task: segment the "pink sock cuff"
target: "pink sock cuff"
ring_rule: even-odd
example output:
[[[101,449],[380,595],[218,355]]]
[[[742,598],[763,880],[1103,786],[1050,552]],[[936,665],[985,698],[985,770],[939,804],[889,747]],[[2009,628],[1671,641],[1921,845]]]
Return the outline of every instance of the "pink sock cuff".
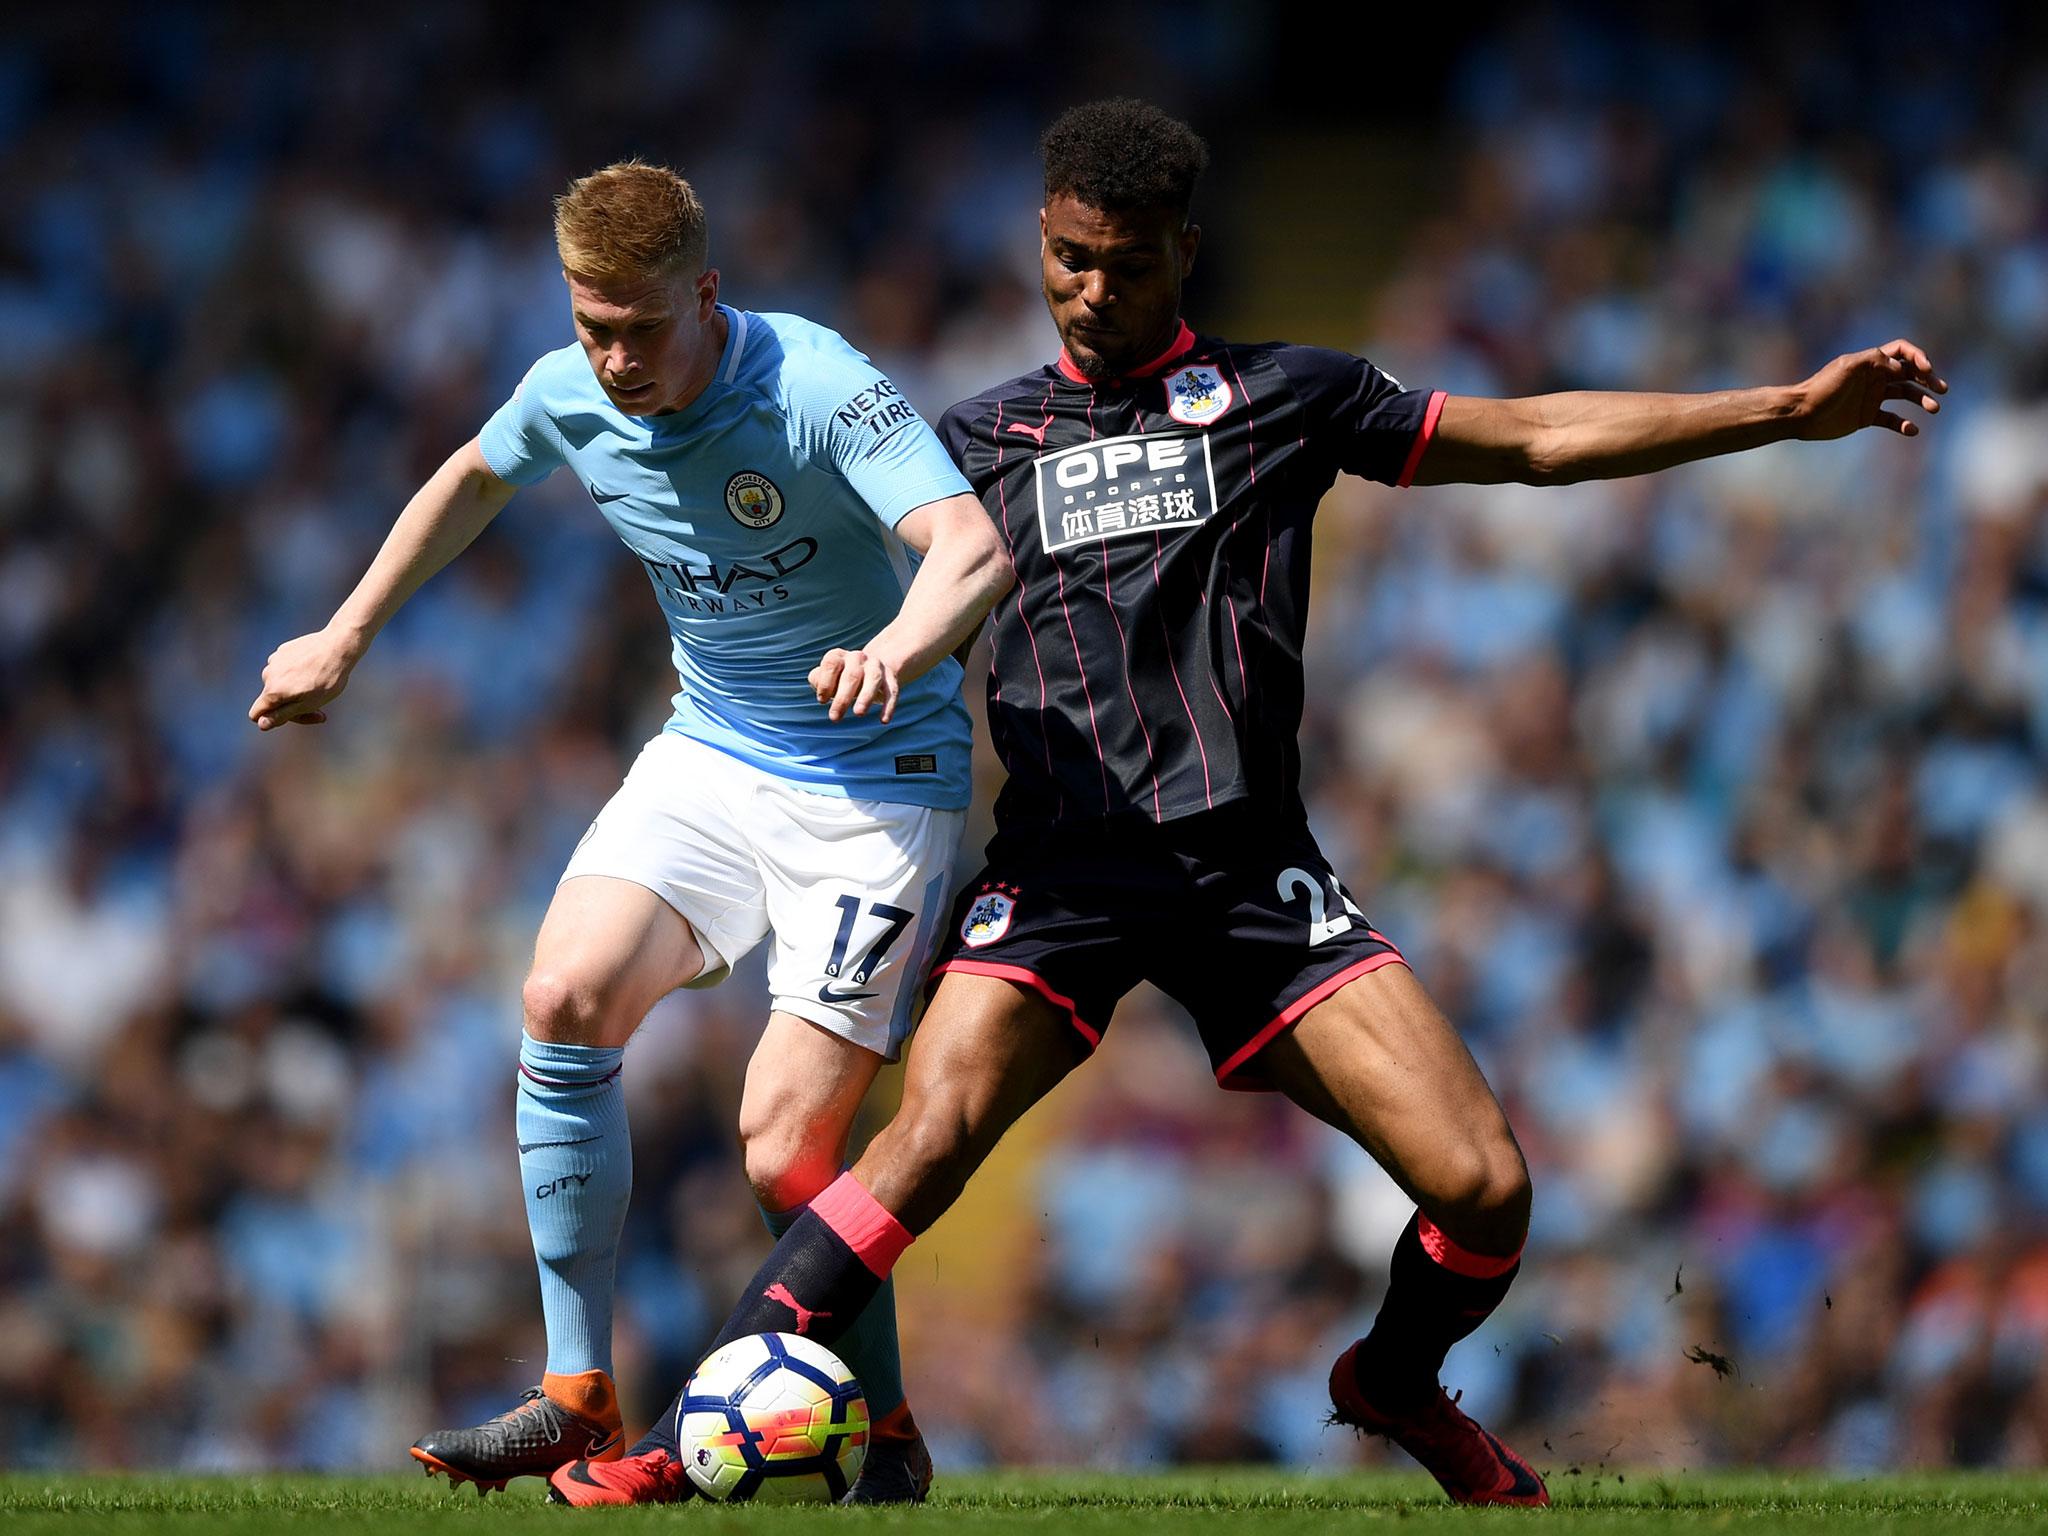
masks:
[[[877,1277],[886,1278],[905,1249],[913,1242],[913,1236],[850,1172],[846,1172],[811,1202],[809,1209],[852,1249],[862,1262]]]
[[[1486,1279],[1496,1278],[1513,1268],[1519,1261],[1522,1249],[1518,1247],[1514,1253],[1504,1257],[1477,1254],[1456,1244],[1424,1214],[1418,1213],[1418,1235],[1425,1253],[1437,1264],[1452,1272],[1469,1278]]]

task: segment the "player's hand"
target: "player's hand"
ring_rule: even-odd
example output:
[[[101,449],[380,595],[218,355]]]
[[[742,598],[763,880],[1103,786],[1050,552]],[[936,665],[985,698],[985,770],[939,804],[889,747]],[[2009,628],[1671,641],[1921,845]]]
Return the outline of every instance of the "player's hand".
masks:
[[[894,667],[868,651],[837,648],[828,651],[808,677],[819,703],[827,704],[829,717],[836,722],[849,712],[863,716],[878,699],[881,703],[880,719],[885,723],[892,719],[901,688]]]
[[[248,711],[248,718],[264,732],[287,723],[314,725],[326,722],[325,707],[343,691],[359,654],[355,646],[326,630],[287,641],[271,653],[264,670],[261,691]]]
[[[1947,393],[1948,383],[1936,375],[1928,355],[1913,342],[1903,339],[1834,359],[1802,385],[1805,399],[1798,436],[1809,441],[1841,438],[1866,427],[1879,426],[1909,437],[1919,434],[1918,422],[1883,408],[1888,402],[1903,401],[1933,415],[1941,407],[1936,395]]]

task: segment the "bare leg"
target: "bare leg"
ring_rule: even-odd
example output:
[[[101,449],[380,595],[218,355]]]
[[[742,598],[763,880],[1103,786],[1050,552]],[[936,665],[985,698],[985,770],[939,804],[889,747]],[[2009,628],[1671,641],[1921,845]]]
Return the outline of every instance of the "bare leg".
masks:
[[[834,1182],[791,1226],[749,1285],[710,1348],[753,1334],[792,1330],[836,1348],[872,1301],[904,1243],[941,1216],[1010,1125],[1057,1084],[1081,1057],[1080,1043],[1063,1015],[1035,995],[1007,981],[962,973],[945,975],[909,1050],[903,1103],[891,1123],[875,1137],[848,1177]],[[674,1449],[675,1404],[633,1450]]]
[[[1512,1255],[1520,1249],[1528,1228],[1531,1193],[1527,1169],[1504,1114],[1465,1045],[1406,966],[1390,965],[1358,978],[1321,1003],[1267,1047],[1260,1062],[1274,1082],[1301,1107],[1356,1139],[1456,1244],[1481,1254]]]
[[[537,937],[535,959],[523,990],[526,1033],[534,1039],[558,1044],[607,1047],[623,1046],[657,1000],[700,975],[706,961],[689,922],[660,896],[633,881],[589,874],[559,884]]]
[[[1449,1347],[1478,1327],[1503,1298],[1516,1273],[1531,1208],[1527,1169],[1503,1114],[1470,1054],[1405,966],[1388,966],[1358,978],[1314,1009],[1269,1047],[1264,1066],[1297,1103],[1358,1139],[1418,1203],[1419,1210],[1394,1247],[1386,1296],[1371,1332],[1340,1357],[1331,1371],[1331,1397],[1340,1421],[1389,1435],[1419,1460],[1458,1502],[1539,1505],[1549,1501],[1541,1479],[1528,1463],[1468,1419],[1441,1390],[1437,1378]]]
[[[654,892],[629,880],[583,875],[558,886],[537,942],[534,966],[524,986],[525,1038],[522,1042],[516,1124],[522,1182],[537,1263],[548,1343],[548,1368],[542,1384],[552,1399],[595,1420],[616,1416],[611,1343],[616,1254],[630,1196],[632,1177],[631,1143],[619,1077],[625,1043],[657,998],[699,974],[705,960],[688,922]]]
[[[912,1233],[924,1232],[948,1209],[1012,1124],[1055,1087],[1083,1056],[1081,1044],[1064,1015],[1035,994],[999,978],[956,972],[945,975],[909,1050],[902,1106],[890,1124],[875,1137],[853,1171],[860,1184]]]
[[[793,1224],[803,1207],[841,1174],[853,1119],[883,1061],[879,1055],[794,1014],[775,1012],[750,1062],[738,1125],[747,1175],[770,1231],[778,1238]],[[840,1340],[837,1351],[863,1385],[871,1413],[880,1421],[899,1408],[905,1399],[892,1284],[886,1280]]]

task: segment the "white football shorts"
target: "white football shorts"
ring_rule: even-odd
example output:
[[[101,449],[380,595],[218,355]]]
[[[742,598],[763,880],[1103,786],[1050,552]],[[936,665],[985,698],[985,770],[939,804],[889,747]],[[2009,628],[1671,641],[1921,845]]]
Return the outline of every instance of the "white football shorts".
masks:
[[[560,878],[603,875],[638,883],[662,897],[690,923],[705,954],[705,970],[691,986],[713,986],[767,935],[775,936],[767,973],[772,1008],[799,1016],[893,1062],[908,1036],[917,990],[950,909],[951,881],[966,812],[813,793],[679,734],[664,732],[646,744],[619,789],[594,820]]]

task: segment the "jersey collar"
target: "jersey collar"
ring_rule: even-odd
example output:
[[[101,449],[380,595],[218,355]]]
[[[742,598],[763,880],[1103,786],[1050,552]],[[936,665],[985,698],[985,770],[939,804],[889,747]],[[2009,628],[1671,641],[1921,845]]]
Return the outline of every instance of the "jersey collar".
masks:
[[[1150,377],[1163,370],[1192,349],[1196,341],[1195,335],[1183,320],[1179,324],[1175,338],[1165,351],[1148,363],[1131,371],[1126,378]],[[1056,361],[1056,366],[1061,375],[1071,382],[1091,386],[1119,383],[1119,379],[1094,379],[1081,372],[1063,348]]]
[[[713,396],[720,393],[720,387],[731,384],[739,369],[747,343],[750,318],[747,313],[719,303],[717,310],[726,317],[728,333],[718,362],[704,389],[686,406],[679,411],[641,419],[653,434],[662,435],[691,426],[708,406]]]

